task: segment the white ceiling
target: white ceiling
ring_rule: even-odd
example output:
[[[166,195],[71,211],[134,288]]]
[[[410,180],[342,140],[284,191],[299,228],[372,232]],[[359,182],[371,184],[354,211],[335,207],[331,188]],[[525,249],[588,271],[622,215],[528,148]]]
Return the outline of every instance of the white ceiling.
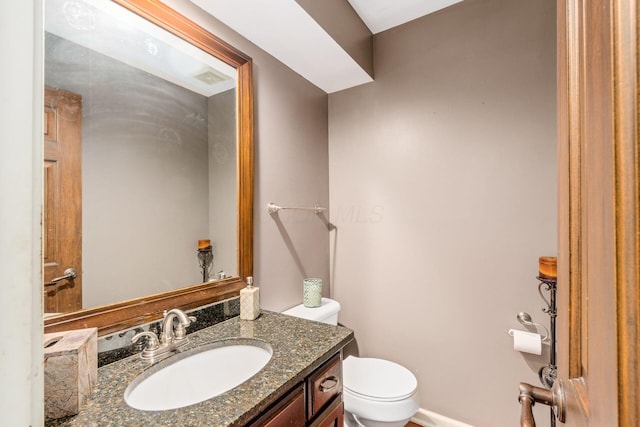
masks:
[[[372,79],[310,15],[294,0],[190,0],[194,3],[288,66],[293,70],[326,92],[331,93],[372,81]],[[463,0],[347,0],[370,30],[374,34],[404,23],[449,6]]]
[[[372,81],[370,77],[314,19],[294,0],[190,0],[212,15],[279,60],[326,92],[330,93]]]
[[[463,0],[347,0],[353,8],[374,35],[378,33],[442,9],[459,2]]]

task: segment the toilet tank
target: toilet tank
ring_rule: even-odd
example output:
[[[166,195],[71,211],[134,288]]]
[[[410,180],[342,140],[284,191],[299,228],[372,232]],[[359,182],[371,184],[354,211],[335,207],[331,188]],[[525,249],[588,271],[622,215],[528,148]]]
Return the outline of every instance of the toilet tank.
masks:
[[[283,314],[334,325],[337,325],[338,318],[338,314],[341,308],[340,304],[336,301],[328,298],[321,298],[321,306],[312,308],[306,307],[302,304],[293,307],[283,312]]]

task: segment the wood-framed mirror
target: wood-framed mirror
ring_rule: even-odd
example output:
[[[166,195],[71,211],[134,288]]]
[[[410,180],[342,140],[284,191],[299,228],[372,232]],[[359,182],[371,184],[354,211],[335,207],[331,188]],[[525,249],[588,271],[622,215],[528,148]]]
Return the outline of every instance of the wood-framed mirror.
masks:
[[[92,327],[97,327],[100,336],[151,321],[161,317],[164,310],[176,307],[184,309],[191,309],[237,296],[241,288],[245,286],[244,278],[252,275],[253,265],[253,109],[252,63],[250,58],[158,0],[111,0],[116,4],[206,53],[235,70],[235,95],[236,175],[234,179],[236,190],[237,219],[234,225],[237,229],[237,264],[230,277],[219,277],[213,280],[164,292],[159,292],[75,311],[46,316],[44,322],[46,332]],[[47,228],[44,226],[45,266],[47,253]],[[191,254],[196,264],[196,240]],[[53,121],[48,121],[45,114],[45,133]],[[47,184],[45,171],[45,196],[47,191]],[[77,16],[77,10],[72,10],[73,16]],[[45,223],[47,209],[45,201]],[[123,274],[122,282],[128,278]],[[126,286],[136,286],[135,282]]]

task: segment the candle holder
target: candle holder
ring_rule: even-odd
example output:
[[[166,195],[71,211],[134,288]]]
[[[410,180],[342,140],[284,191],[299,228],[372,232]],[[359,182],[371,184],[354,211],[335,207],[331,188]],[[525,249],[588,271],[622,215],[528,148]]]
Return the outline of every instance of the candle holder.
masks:
[[[557,282],[557,278],[541,275],[536,278],[540,281],[538,287],[539,293],[547,306],[541,310],[550,316],[550,359],[548,364],[539,370],[539,378],[541,382],[547,389],[551,389],[557,379],[556,350],[556,325],[557,309],[556,304]],[[550,406],[550,427],[556,427],[556,416],[554,407]],[[549,292],[549,299],[546,298],[544,292]]]
[[[214,257],[212,250],[212,246],[210,245],[203,248],[199,248],[197,251],[197,257],[198,261],[202,274],[202,281],[203,283],[207,281],[210,274],[211,269],[213,265],[213,261]]]
[[[539,276],[536,278],[540,281],[538,288],[541,297],[548,306],[541,310],[550,316],[550,359],[549,364],[541,368],[539,372],[539,377],[543,385],[547,388],[552,388],[557,376],[556,353],[556,325],[557,309],[556,305],[557,279]],[[549,299],[545,298],[544,291],[549,292]]]
[[[318,278],[305,278],[303,281],[303,305],[310,308],[322,306],[321,305],[322,280]]]
[[[556,350],[556,327],[557,307],[556,303],[557,285],[557,257],[539,257],[539,274],[536,279],[539,281],[538,290],[541,297],[546,304],[542,311],[548,314],[550,318],[550,348],[549,363],[539,370],[539,378],[542,384],[548,389],[552,388],[557,379]],[[556,414],[553,406],[550,407],[550,423],[551,427],[556,427]],[[548,292],[549,298],[545,298],[545,292]]]

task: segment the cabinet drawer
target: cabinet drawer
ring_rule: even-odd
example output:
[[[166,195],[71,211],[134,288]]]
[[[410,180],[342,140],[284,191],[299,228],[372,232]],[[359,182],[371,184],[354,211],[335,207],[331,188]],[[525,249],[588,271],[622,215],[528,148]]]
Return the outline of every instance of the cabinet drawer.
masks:
[[[330,402],[333,398],[341,393],[342,388],[341,356],[339,352],[313,373],[309,377],[307,381],[308,393],[308,399],[307,414],[309,421]]]

